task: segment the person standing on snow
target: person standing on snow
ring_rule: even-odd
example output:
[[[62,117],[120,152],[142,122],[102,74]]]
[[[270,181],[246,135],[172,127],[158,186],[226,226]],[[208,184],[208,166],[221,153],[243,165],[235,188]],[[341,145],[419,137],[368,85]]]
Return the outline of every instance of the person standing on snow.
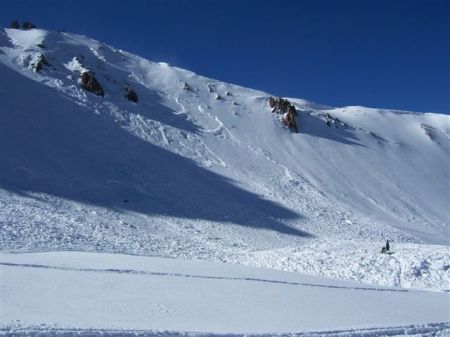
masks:
[[[385,253],[389,252],[390,248],[389,240],[387,240],[386,243],[387,244],[383,247],[382,248],[381,253]]]

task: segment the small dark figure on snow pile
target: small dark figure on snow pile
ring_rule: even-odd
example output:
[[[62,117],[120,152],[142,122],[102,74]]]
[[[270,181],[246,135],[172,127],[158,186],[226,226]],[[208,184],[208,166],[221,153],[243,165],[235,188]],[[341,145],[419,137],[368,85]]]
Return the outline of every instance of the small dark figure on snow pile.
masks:
[[[389,241],[388,239],[386,242],[386,245],[383,247],[382,248],[381,253],[386,253],[390,252],[390,248]]]

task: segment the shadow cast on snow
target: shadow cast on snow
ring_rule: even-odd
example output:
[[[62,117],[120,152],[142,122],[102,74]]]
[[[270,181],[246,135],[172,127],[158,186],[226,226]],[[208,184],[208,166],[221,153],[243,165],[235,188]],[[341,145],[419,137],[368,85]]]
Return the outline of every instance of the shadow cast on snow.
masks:
[[[351,127],[347,125],[342,126],[342,125],[336,126],[332,124],[329,128],[324,121],[317,117],[304,112],[299,114],[299,119],[300,133],[308,134],[315,137],[322,138],[348,145],[357,146],[365,146],[359,142],[355,135],[351,131]]]
[[[127,210],[149,215],[161,215],[232,223],[244,226],[267,229],[287,234],[309,237],[310,234],[286,225],[282,221],[302,216],[282,206],[241,188],[228,179],[199,166],[193,161],[149,143],[125,130],[109,116],[95,114],[85,108],[68,102],[63,95],[0,65],[0,74],[4,80],[0,84],[0,100],[2,107],[0,114],[0,188],[16,193],[42,193],[117,210]]]

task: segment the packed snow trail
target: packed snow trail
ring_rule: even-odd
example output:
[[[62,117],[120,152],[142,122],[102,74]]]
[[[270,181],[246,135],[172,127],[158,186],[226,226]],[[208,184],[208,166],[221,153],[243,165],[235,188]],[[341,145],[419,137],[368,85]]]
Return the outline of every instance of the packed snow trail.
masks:
[[[251,334],[236,334],[228,333],[224,334],[214,333],[186,332],[176,332],[172,331],[168,332],[131,330],[116,330],[110,329],[106,330],[90,329],[61,329],[43,326],[26,328],[17,328],[0,330],[0,336],[11,337],[55,337],[64,336],[71,337],[86,336],[95,337],[99,336],[106,337],[447,337],[450,333],[450,323],[414,325],[380,328],[357,329],[326,331],[320,331],[300,333]]]
[[[33,254],[2,254],[0,263],[2,312],[0,320],[0,327],[5,332],[29,333],[46,334],[45,330],[54,335],[66,331],[73,333],[80,329],[86,333],[112,333],[122,330],[128,333],[133,330],[149,335],[145,330],[163,332],[168,330],[193,335],[200,331],[216,334],[272,334],[323,331],[319,335],[327,335],[327,330],[333,331],[338,335],[355,335],[359,330],[369,336],[398,333],[402,327],[411,332],[437,332],[448,329],[450,294],[368,286],[359,283],[317,278],[294,273],[232,265],[194,261],[121,255],[74,252],[56,252]]]

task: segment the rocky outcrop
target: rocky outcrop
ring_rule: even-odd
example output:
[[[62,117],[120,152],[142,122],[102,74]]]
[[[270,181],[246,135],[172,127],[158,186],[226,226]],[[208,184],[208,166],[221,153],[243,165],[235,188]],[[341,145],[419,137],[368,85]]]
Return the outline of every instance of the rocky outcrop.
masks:
[[[297,113],[295,108],[292,104],[288,109],[288,110],[287,114],[286,112],[283,118],[283,122],[293,133],[297,133],[298,131],[296,120]]]
[[[124,95],[126,99],[135,103],[139,102],[138,101],[138,96],[136,92],[130,87],[125,87],[124,91],[125,91]]]
[[[434,128],[431,126],[425,124],[421,124],[421,127],[424,131],[427,136],[432,140],[435,138],[433,134],[433,132]]]
[[[269,97],[268,102],[270,108],[272,108],[272,112],[277,113],[284,114],[282,121],[293,133],[297,133],[298,129],[296,120],[297,114],[295,107],[286,99],[280,98]]]
[[[93,73],[89,71],[86,71],[81,74],[80,81],[80,85],[86,90],[98,96],[104,96],[104,91],[102,87],[95,77]]]
[[[335,128],[339,128],[339,124],[342,127],[348,127],[348,125],[339,119],[330,115],[329,113],[326,113],[325,118],[327,126],[330,127],[333,125]]]
[[[36,73],[37,73],[43,70],[44,66],[49,66],[49,63],[43,54],[39,54],[39,55],[36,61],[33,65],[33,68]]]
[[[10,25],[10,28],[13,29],[20,29],[20,25],[18,21],[19,20],[13,20]]]
[[[35,29],[36,28],[35,24],[32,23],[28,21],[23,22],[22,27],[21,26],[18,20],[13,20],[10,24],[10,28],[14,29],[18,29],[23,28],[21,29],[26,30]]]
[[[210,83],[209,85],[208,83],[208,91],[211,93],[216,91],[216,87],[215,85]]]
[[[185,91],[192,91],[192,89],[187,82],[183,81],[182,84],[182,89]]]
[[[269,97],[269,98],[268,102],[270,107],[272,108],[272,112],[283,113],[287,113],[289,108],[291,105],[289,101],[280,97],[279,98]]]
[[[35,29],[37,27],[34,24],[28,21],[26,21],[22,23],[22,29],[25,30]]]

